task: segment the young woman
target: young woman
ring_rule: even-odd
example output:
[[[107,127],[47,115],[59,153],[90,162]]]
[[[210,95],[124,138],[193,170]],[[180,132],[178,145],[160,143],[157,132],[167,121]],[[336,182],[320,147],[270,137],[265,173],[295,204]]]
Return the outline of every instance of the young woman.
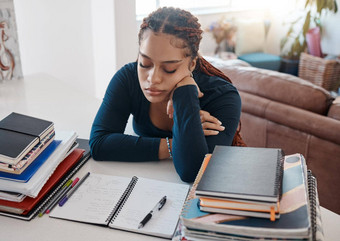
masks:
[[[157,161],[164,159],[172,158],[177,172],[183,181],[190,182],[194,180],[206,153],[213,152],[215,145],[244,145],[237,130],[239,122],[241,107],[240,97],[236,89],[225,75],[211,65],[199,55],[198,51],[202,33],[198,19],[185,10],[164,7],[157,10],[144,19],[139,32],[139,51],[137,61],[124,66],[113,77],[108,87],[102,103],[94,121],[91,132],[90,141],[91,152],[94,160],[133,161]],[[139,136],[125,135],[124,131],[130,114],[133,114],[133,129]]]

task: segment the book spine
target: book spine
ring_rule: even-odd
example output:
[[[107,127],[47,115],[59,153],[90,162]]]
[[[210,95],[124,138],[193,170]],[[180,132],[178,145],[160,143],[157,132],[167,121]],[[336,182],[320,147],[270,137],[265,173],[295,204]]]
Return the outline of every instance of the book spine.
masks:
[[[120,212],[123,207],[125,203],[128,199],[130,195],[138,181],[138,177],[134,176],[131,180],[129,184],[120,198],[116,205],[111,212],[105,222],[108,224],[112,224]]]
[[[278,196],[280,201],[282,194],[282,180],[283,182],[284,162],[285,156],[283,150],[278,150],[277,168],[276,173],[276,177],[274,189],[274,194]]]

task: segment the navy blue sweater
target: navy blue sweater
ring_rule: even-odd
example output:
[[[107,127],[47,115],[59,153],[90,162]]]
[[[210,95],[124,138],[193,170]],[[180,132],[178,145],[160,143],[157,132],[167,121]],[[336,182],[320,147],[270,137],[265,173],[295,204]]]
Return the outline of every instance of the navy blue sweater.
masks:
[[[141,161],[158,161],[158,155],[160,139],[166,137],[173,138],[172,145],[173,162],[176,170],[182,180],[188,182],[193,182],[205,155],[212,152],[216,145],[231,145],[234,136],[239,122],[241,107],[241,100],[235,87],[228,82],[218,77],[206,75],[194,70],[194,78],[200,89],[205,95],[199,99],[197,88],[193,85],[182,86],[176,89],[173,94],[174,120],[172,131],[162,130],[154,126],[149,117],[150,102],[146,99],[140,87],[137,72],[137,62],[124,65],[114,76],[107,89],[102,103],[93,123],[90,138],[91,154],[95,160],[128,161],[132,162]],[[222,122],[226,129],[215,136],[204,136],[199,113],[200,110],[205,110]],[[129,115],[133,114],[133,127],[138,137],[124,134]]]

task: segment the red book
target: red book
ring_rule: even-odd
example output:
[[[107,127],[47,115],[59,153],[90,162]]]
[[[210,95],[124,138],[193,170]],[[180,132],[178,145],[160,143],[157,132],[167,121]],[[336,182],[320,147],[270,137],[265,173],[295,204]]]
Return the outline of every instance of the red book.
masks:
[[[65,158],[58,166],[49,179],[43,187],[36,198],[32,198],[27,196],[22,202],[16,202],[4,200],[0,200],[0,209],[5,210],[6,208],[6,212],[11,212],[6,207],[10,207],[13,213],[24,215],[28,213],[54,188],[55,188],[58,183],[63,177],[82,157],[85,150],[81,149],[75,149],[72,153]]]

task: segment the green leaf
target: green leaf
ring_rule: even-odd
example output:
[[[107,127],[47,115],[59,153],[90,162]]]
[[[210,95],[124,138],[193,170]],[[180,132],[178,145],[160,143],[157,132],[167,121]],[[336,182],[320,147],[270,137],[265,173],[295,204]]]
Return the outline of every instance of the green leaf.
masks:
[[[293,56],[297,56],[301,49],[301,47],[300,42],[298,37],[297,37],[294,42],[292,48]]]
[[[305,21],[303,27],[303,36],[306,36],[306,34],[310,27],[311,13],[311,11],[307,11],[309,12],[307,13]]]
[[[332,10],[334,9],[334,0],[327,0],[327,1],[326,5],[327,9]]]
[[[282,51],[288,40],[288,37],[286,37],[282,38],[282,40],[280,42],[280,50]]]
[[[336,0],[334,0],[334,13],[337,13],[338,9],[337,3]]]
[[[307,42],[305,39],[301,47],[301,52],[304,52],[306,50],[307,46]]]
[[[324,0],[318,0],[316,1],[317,9],[317,13],[321,14],[321,12],[324,7],[326,3],[326,1]]]
[[[289,37],[293,32],[293,27],[295,26],[291,26],[288,31],[286,35],[286,37]]]

